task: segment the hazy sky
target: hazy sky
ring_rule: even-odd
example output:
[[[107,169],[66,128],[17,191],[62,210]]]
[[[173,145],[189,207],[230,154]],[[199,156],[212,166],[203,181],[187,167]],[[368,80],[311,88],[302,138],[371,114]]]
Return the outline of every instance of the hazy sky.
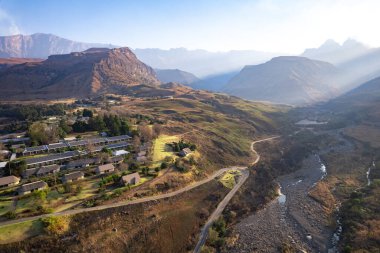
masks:
[[[191,49],[204,49],[215,51],[250,49],[287,53],[300,53],[306,48],[318,46],[326,40],[331,39],[341,42],[348,38],[353,38],[372,46],[380,46],[380,35],[378,27],[380,23],[380,0],[133,0],[0,0],[0,36],[20,33],[29,34],[38,32],[51,33],[76,41],[109,43],[136,48],[146,48],[150,47],[168,49],[168,48],[185,47]]]

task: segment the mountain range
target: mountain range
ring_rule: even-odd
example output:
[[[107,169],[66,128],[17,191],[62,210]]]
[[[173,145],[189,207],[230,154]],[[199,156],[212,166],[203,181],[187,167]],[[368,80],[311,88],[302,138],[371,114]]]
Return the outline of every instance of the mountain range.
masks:
[[[46,58],[51,55],[60,54],[67,54],[73,52],[80,52],[86,50],[90,48],[113,48],[117,46],[107,44],[93,43],[89,43],[77,42],[62,38],[52,34],[36,33],[37,34],[26,35],[0,36],[0,57],[5,58],[13,57],[20,58]]]
[[[99,48],[95,48],[84,51],[61,55],[52,55],[46,60],[39,62],[29,62],[12,66],[7,68],[0,73],[0,86],[2,91],[0,94],[0,99],[48,99],[72,97],[87,97],[110,92],[119,93],[125,93],[126,89],[132,86],[142,84],[156,86],[160,84],[153,69],[140,61],[137,58],[129,48],[119,48],[115,49]]]

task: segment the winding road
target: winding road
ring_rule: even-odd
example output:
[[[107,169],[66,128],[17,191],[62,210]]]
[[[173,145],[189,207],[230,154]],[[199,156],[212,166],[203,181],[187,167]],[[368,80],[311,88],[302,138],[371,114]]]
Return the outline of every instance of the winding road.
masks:
[[[211,215],[206,223],[202,229],[200,235],[198,242],[193,252],[195,253],[199,253],[206,241],[208,236],[208,231],[210,227],[214,222],[214,221],[218,219],[229,202],[236,193],[248,178],[249,176],[249,172],[246,167],[231,167],[228,169],[237,169],[243,172],[241,176],[240,176],[238,181],[233,188],[218,205],[217,207]],[[275,139],[281,136],[275,136],[251,142],[251,151],[255,154],[256,158],[251,165],[254,165],[259,162],[260,156],[254,148],[254,145],[257,143],[263,142]]]

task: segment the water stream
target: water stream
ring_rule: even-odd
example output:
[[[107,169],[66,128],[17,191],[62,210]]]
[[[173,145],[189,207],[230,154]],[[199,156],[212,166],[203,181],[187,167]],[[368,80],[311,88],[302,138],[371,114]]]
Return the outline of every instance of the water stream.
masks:
[[[366,173],[367,183],[368,186],[372,185],[371,184],[370,173],[372,168],[375,168],[375,164],[374,160],[372,164],[368,169]]]

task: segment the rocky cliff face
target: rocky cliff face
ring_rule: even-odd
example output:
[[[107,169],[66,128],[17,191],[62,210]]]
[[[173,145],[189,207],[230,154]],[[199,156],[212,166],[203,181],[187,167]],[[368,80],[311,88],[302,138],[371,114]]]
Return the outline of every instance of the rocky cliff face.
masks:
[[[83,51],[87,49],[97,47],[102,47],[113,48],[116,46],[104,44],[86,43],[77,42],[66,39],[50,34],[36,33],[38,34],[26,35],[0,36],[0,57],[5,58],[11,57],[26,58],[46,58],[50,55],[57,54],[67,54],[73,52],[78,52]]]
[[[339,71],[331,64],[324,62],[311,60],[303,57],[290,56],[288,57],[277,57],[268,62],[259,65],[247,66],[225,86],[224,91],[230,94],[253,100],[263,100],[278,103],[294,104],[297,105],[311,103],[330,98],[339,93],[338,85],[334,83],[335,77]]]
[[[73,53],[62,55],[54,55],[42,62],[37,62],[21,64],[10,67],[0,73],[0,87],[2,91],[0,94],[0,98],[5,99],[45,99],[75,97],[87,97],[105,93],[118,93],[123,92],[130,87],[135,85],[142,84],[154,86],[160,83],[156,77],[154,70],[150,67],[139,61],[129,48],[119,48],[115,49],[99,48],[94,48],[83,52]]]

